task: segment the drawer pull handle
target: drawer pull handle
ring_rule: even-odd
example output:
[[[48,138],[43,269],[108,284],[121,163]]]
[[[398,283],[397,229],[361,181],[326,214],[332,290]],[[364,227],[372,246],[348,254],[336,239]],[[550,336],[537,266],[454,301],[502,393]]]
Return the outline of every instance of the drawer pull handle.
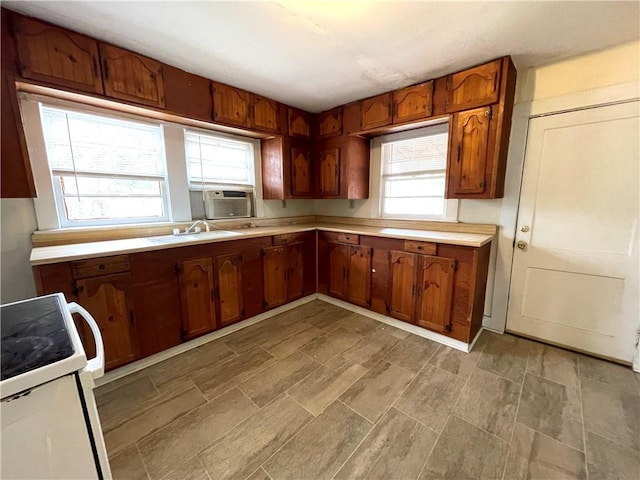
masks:
[[[423,246],[420,245],[418,246],[417,247],[418,250],[423,250]]]
[[[100,264],[98,268],[101,270],[103,270],[107,267],[103,264]]]

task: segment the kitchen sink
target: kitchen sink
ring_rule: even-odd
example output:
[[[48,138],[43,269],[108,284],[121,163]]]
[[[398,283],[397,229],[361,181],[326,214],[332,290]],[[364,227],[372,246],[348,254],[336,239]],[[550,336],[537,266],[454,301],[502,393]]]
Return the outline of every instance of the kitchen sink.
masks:
[[[154,244],[170,244],[186,242],[219,238],[232,237],[242,235],[241,233],[221,230],[214,231],[190,234],[170,235],[144,238],[147,241]]]

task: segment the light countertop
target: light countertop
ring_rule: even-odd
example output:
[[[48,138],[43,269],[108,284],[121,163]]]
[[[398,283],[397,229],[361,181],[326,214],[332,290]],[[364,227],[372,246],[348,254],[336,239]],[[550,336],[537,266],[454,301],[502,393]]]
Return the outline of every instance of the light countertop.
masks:
[[[106,256],[142,252],[209,243],[316,230],[413,240],[474,247],[480,247],[492,241],[496,235],[483,233],[466,233],[447,231],[437,231],[366,226],[360,225],[330,224],[332,223],[321,223],[259,227],[233,230],[214,230],[196,234],[175,236],[171,235],[61,245],[37,247],[32,250],[30,260],[32,265],[39,265],[94,258]]]

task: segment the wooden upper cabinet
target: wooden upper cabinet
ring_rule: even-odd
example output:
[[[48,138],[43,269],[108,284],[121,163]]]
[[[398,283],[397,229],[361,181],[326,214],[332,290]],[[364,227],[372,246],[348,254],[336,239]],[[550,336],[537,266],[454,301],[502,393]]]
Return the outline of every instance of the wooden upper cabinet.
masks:
[[[312,179],[312,174],[311,153],[310,148],[302,146],[291,146],[291,195],[306,197],[311,196],[313,192]]]
[[[364,130],[390,125],[392,122],[392,107],[393,93],[386,93],[381,95],[363,100],[361,102],[361,129]]]
[[[371,302],[371,274],[372,248],[367,246],[353,245],[349,247],[349,265],[347,275],[347,284],[348,300],[353,303],[366,307],[370,306]]]
[[[319,193],[321,197],[328,196],[328,197],[340,195],[340,148],[336,147],[319,151]]]
[[[213,85],[213,118],[215,122],[220,123],[249,128],[251,126],[250,111],[251,94],[249,92],[230,86],[214,82]]]
[[[288,110],[288,134],[291,136],[311,138],[311,122],[312,115],[309,113],[295,108],[289,107]]]
[[[407,252],[389,251],[390,271],[389,298],[387,303],[390,316],[406,322],[413,323],[415,307],[416,273],[417,274],[418,255]]]
[[[162,64],[157,61],[111,45],[100,43],[99,46],[104,84],[104,93],[108,96],[134,103],[163,108],[165,107],[165,97]]]
[[[318,117],[318,133],[320,137],[327,137],[341,135],[343,130],[342,119],[343,112],[342,107],[338,107],[331,110],[320,113]]]
[[[74,89],[103,94],[103,87],[99,66],[98,43],[93,39],[73,32],[24,17],[16,17],[13,25],[20,65],[21,76],[31,79],[55,84]]]
[[[287,270],[286,247],[280,246],[263,248],[263,264],[264,286],[264,309],[271,308],[287,303]]]
[[[419,326],[439,332],[449,332],[451,328],[451,321],[453,290],[456,261],[451,259],[433,256],[420,256],[418,275],[416,321]]]
[[[455,112],[492,104],[499,101],[502,58],[492,62],[459,72],[452,74],[447,77],[447,89],[446,112]]]
[[[166,101],[164,106],[168,112],[189,118],[211,122],[212,117],[212,107],[211,80],[197,75],[192,74],[166,64],[163,68],[163,77]]]
[[[182,329],[182,340],[188,340],[216,329],[216,317],[214,297],[214,282],[213,263],[210,257],[180,262],[177,266],[183,322]]]
[[[251,94],[250,117],[250,127],[256,130],[275,133],[280,132],[281,128],[279,122],[279,113],[280,105],[274,100],[253,94]]]
[[[242,271],[243,259],[241,254],[232,254],[230,255],[220,256],[215,258],[216,270],[216,289],[219,306],[219,326],[223,327],[244,319],[244,313]]]
[[[490,158],[491,130],[493,111],[493,107],[485,107],[477,109],[456,113],[453,117],[451,124],[451,131],[447,177],[446,198],[455,198],[459,195],[479,195],[484,194],[487,187],[487,180],[488,162]]]
[[[433,82],[429,81],[421,84],[408,87],[394,92],[393,95],[393,124],[422,120],[432,115],[432,100]]]
[[[136,357],[136,352],[133,329],[134,323],[131,279],[130,274],[128,272],[110,275],[98,276],[76,280],[75,286],[79,303],[90,312],[96,321],[101,332],[105,351],[105,369],[109,370],[133,361]],[[85,345],[89,356],[93,355],[93,345]],[[92,336],[84,334],[85,339]]]

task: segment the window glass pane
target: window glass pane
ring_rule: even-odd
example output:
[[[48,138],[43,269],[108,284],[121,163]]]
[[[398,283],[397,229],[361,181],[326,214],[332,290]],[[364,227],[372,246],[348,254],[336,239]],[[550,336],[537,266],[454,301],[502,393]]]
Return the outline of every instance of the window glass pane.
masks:
[[[444,198],[422,197],[417,197],[413,198],[389,198],[385,199],[385,213],[389,215],[427,216],[442,216],[444,213]]]
[[[445,173],[447,158],[448,134],[443,124],[415,131],[415,137],[381,142],[382,180],[381,184],[382,206],[382,215],[418,217],[444,217],[446,204],[444,199],[445,185]]]
[[[100,220],[164,217],[164,206],[162,197],[64,197],[63,201],[67,217],[70,221],[91,220]]]
[[[191,132],[185,132],[185,136],[189,181],[198,184],[204,182],[223,184],[238,184],[253,185],[253,146],[251,142],[238,141],[212,135],[208,135]]]
[[[149,196],[162,196],[162,182],[158,180],[134,179],[127,179],[107,177],[88,177],[80,176],[76,177],[67,175],[60,175],[60,180],[61,190],[64,195],[79,195],[83,196],[88,195],[95,196],[100,195],[117,196],[121,195],[128,196],[134,196],[138,195]]]
[[[445,186],[445,173],[438,175],[429,175],[401,177],[387,177],[385,181],[385,197],[391,197],[435,196],[443,197]]]
[[[61,110],[42,106],[42,119],[48,159],[52,169],[85,172],[97,172],[127,174],[163,175],[165,170],[164,152],[161,127],[157,125],[150,125],[107,117]]]
[[[129,223],[137,221],[156,221],[168,219],[166,191],[164,140],[161,126],[105,115],[86,113],[40,105],[40,110],[48,161],[52,176],[61,225],[66,226],[107,223]]]

